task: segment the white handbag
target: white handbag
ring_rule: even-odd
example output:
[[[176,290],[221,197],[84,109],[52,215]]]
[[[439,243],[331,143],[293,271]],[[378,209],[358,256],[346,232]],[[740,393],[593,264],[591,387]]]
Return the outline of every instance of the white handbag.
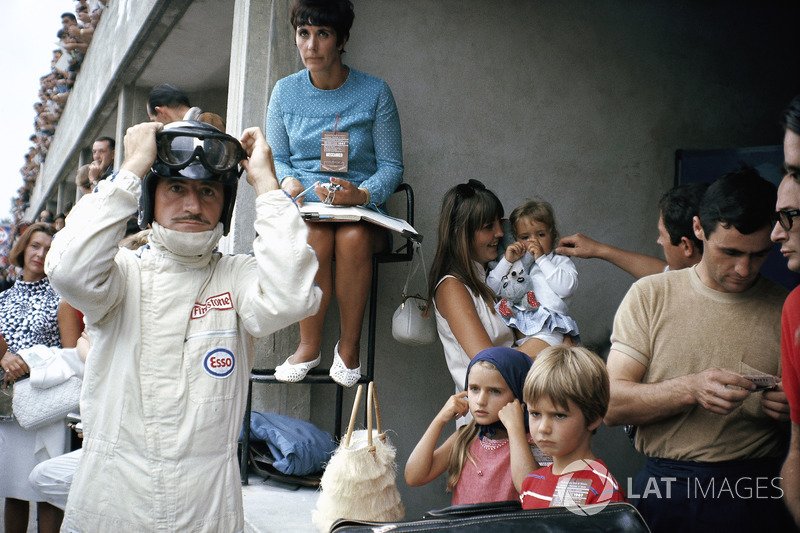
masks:
[[[82,380],[72,375],[66,382],[45,389],[33,387],[29,378],[15,382],[13,389],[13,413],[20,425],[23,429],[33,430],[65,418],[70,413],[79,409]]]
[[[428,298],[419,294],[409,295],[408,288],[411,280],[421,264],[425,283],[427,283],[427,275],[424,260],[420,243],[414,241],[415,252],[403,290],[402,295],[403,301],[394,313],[392,320],[392,334],[395,340],[402,343],[415,346],[433,343],[437,338],[437,330],[433,312],[429,312],[427,317],[422,315],[428,308]]]
[[[20,351],[18,355],[24,360],[30,369],[30,377],[14,383],[12,405],[14,417],[24,429],[33,430],[63,419],[71,412],[79,410],[80,397],[83,371],[83,362],[78,356],[75,348],[63,348],[35,345]]]

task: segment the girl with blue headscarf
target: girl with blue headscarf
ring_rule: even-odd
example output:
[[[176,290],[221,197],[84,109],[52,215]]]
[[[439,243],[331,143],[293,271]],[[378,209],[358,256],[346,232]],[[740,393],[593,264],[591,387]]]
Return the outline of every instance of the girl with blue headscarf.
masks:
[[[517,409],[522,400],[524,380],[533,361],[525,354],[507,347],[492,347],[479,352],[469,363],[464,391],[451,396],[434,419],[408,459],[405,471],[405,479],[409,486],[419,486],[429,483],[447,470],[448,476],[447,490],[453,492],[453,505],[518,499],[519,494],[513,484],[510,459],[510,446],[506,429],[500,421],[499,412],[506,407]],[[469,411],[473,420],[456,430],[440,447],[436,448],[441,432],[450,420],[466,416]],[[536,465],[531,456],[531,464],[514,466],[530,472]],[[528,443],[533,442],[528,434]]]

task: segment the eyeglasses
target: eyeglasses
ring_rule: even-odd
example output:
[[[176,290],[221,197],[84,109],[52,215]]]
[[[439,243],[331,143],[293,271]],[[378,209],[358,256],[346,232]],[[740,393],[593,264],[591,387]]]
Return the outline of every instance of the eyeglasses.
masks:
[[[453,209],[451,213],[451,226],[455,224],[456,213],[458,208],[459,203],[462,198],[470,198],[475,196],[477,190],[484,191],[486,190],[485,185],[478,180],[473,179],[469,179],[467,183],[457,185],[455,189],[456,193],[455,200],[453,204]]]
[[[234,169],[238,163],[247,157],[239,142],[233,137],[221,132],[202,131],[186,131],[181,128],[158,131],[156,138],[158,159],[168,167],[180,170],[190,165],[197,158],[208,171],[221,173]]]
[[[784,210],[779,210],[775,212],[774,217],[775,221],[786,231],[792,230],[793,225],[793,218],[800,216],[800,209],[786,209]]]

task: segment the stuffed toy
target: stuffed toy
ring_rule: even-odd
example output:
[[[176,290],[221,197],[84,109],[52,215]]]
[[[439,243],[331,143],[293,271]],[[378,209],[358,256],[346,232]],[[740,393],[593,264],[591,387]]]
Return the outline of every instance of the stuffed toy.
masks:
[[[526,336],[533,336],[540,332],[549,332],[567,334],[578,340],[578,328],[574,320],[568,316],[554,311],[547,306],[548,298],[547,287],[540,283],[539,277],[543,275],[535,264],[534,256],[530,253],[526,253],[523,258],[511,264],[507,273],[499,279],[499,289],[497,278],[493,278],[492,285],[501,299],[494,307],[507,325],[514,328]],[[545,303],[540,302],[535,293],[535,288],[539,291]],[[551,298],[555,298],[554,293]]]
[[[522,260],[518,260],[512,264],[510,271],[506,275],[502,277],[502,285],[498,294],[501,299],[498,303],[496,308],[500,315],[507,319],[515,315],[520,311],[536,311],[540,305],[535,296],[533,289],[533,282]]]

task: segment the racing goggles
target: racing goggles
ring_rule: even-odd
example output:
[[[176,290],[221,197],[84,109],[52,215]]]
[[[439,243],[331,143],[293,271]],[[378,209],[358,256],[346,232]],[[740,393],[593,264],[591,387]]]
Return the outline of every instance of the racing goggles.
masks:
[[[171,169],[184,169],[197,159],[209,171],[215,173],[223,173],[234,169],[240,161],[246,159],[247,155],[237,139],[218,130],[208,124],[191,121],[183,121],[170,124],[156,134],[157,154],[158,160]]]

